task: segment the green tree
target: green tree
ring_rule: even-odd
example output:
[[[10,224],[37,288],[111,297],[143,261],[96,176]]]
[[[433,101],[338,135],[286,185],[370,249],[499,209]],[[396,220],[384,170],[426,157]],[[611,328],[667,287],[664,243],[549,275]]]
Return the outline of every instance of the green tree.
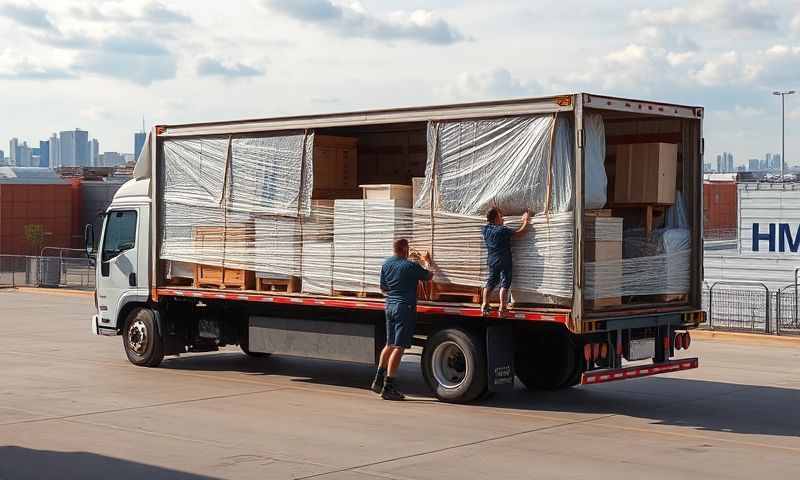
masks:
[[[30,224],[24,226],[24,234],[33,251],[32,255],[39,255],[44,242],[45,231],[43,225],[39,224]]]

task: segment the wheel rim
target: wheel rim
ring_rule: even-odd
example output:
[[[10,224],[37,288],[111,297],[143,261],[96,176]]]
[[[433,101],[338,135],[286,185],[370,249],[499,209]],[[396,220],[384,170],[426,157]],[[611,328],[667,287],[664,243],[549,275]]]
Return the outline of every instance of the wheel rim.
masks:
[[[128,346],[130,350],[138,355],[142,355],[146,352],[148,339],[149,338],[146,324],[142,320],[137,320],[131,324],[128,330]]]
[[[458,344],[452,341],[446,341],[436,346],[432,355],[432,371],[434,378],[438,384],[447,389],[455,389],[462,385],[468,377],[470,372],[470,366],[462,349]]]

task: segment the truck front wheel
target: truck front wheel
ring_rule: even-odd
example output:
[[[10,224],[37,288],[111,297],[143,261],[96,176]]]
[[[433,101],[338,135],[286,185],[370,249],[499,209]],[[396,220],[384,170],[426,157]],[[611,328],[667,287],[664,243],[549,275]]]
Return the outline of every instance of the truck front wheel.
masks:
[[[138,366],[157,367],[164,358],[163,340],[157,326],[154,313],[150,308],[136,308],[130,312],[126,319],[122,337],[126,354],[130,362]]]
[[[476,335],[460,329],[454,328],[440,331],[429,337],[424,347],[422,357],[422,365],[423,375],[428,385],[439,400],[454,403],[466,403],[481,397],[487,391],[486,357],[484,341]]]

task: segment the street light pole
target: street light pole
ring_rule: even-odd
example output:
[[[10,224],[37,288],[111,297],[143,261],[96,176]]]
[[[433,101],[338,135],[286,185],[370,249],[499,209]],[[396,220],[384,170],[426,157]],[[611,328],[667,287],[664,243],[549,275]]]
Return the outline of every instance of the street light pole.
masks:
[[[781,182],[783,181],[785,172],[785,96],[790,95],[796,93],[793,89],[788,91],[774,91],[772,95],[781,96],[782,128],[782,139],[781,162]]]

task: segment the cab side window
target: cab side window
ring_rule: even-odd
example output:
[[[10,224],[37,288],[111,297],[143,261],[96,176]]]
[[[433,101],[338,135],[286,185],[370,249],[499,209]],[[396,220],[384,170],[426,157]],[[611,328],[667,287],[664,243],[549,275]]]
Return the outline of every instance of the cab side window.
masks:
[[[108,218],[106,224],[102,254],[102,261],[106,262],[117,256],[125,251],[135,247],[137,222],[137,212],[134,210],[127,210],[123,211],[112,211],[108,214]]]

